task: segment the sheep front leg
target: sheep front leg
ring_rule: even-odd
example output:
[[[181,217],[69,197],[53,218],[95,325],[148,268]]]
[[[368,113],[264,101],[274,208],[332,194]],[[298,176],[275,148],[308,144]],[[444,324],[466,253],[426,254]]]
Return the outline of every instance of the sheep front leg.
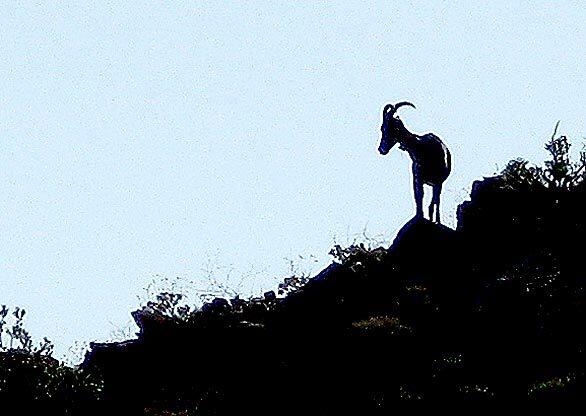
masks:
[[[435,204],[433,200],[432,200],[429,205],[428,210],[429,220],[432,222],[434,222],[434,208]]]
[[[419,180],[418,175],[414,174],[413,183],[414,194],[416,205],[416,218],[424,218],[423,209],[423,195],[424,197],[423,183]]]

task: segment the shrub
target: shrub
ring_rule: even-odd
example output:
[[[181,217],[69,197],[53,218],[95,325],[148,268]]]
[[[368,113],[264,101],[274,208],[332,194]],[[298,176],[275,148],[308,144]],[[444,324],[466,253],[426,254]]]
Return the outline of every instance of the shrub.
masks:
[[[552,158],[545,162],[545,167],[532,166],[525,160],[520,158],[510,161],[502,172],[505,187],[511,190],[540,190],[563,191],[572,191],[584,184],[586,177],[586,151],[582,150],[578,161],[573,162],[570,157],[570,152],[571,145],[566,136],[562,135],[556,137],[559,125],[559,121],[556,125],[550,140],[546,143],[545,148]]]
[[[0,309],[0,399],[21,400],[53,399],[60,400],[66,408],[86,400],[99,398],[102,387],[100,378],[96,374],[90,373],[74,367],[67,366],[53,357],[53,344],[46,338],[35,346],[30,334],[24,327],[25,309],[15,307],[11,314],[7,305],[2,305]]]

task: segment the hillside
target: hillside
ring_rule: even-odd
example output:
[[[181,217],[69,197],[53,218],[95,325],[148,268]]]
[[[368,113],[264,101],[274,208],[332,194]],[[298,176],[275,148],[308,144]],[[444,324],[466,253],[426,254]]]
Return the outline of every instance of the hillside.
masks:
[[[262,414],[359,412],[391,408],[398,399],[582,399],[584,395],[585,360],[584,239],[586,232],[586,153],[577,164],[569,161],[567,140],[562,135],[545,145],[553,157],[541,169],[521,160],[511,161],[501,174],[473,182],[470,199],[458,206],[456,230],[415,217],[401,228],[389,248],[333,247],[334,262],[311,279],[293,276],[259,298],[216,299],[194,310],[179,305],[180,294],[165,293],[132,314],[140,329],[136,339],[115,343],[93,343],[80,369],[66,368],[51,358],[48,340],[34,351],[18,317],[11,337],[24,340],[20,349],[0,349],[0,398],[65,398],[70,412],[88,412],[88,399],[102,398],[111,403],[125,402],[135,414],[220,414],[238,412]],[[8,312],[2,308],[2,326]]]
[[[276,409],[295,411],[322,410],[327,413],[354,408],[358,410],[384,408],[397,399],[445,398],[581,398],[584,386],[584,272],[582,256],[585,225],[585,190],[583,185],[571,189],[513,190],[503,175],[474,182],[470,200],[459,206],[457,231],[416,218],[401,228],[390,248],[368,250],[360,246],[334,250],[337,260],[307,282],[288,281],[280,288],[287,294],[281,297],[272,292],[251,300],[217,299],[195,312],[182,315],[173,310],[171,298],[163,308],[152,305],[132,314],[141,329],[137,340],[114,344],[94,344],[83,365],[100,370],[104,377],[106,398],[132,400],[140,409],[198,409],[201,414],[239,410],[258,411]]]

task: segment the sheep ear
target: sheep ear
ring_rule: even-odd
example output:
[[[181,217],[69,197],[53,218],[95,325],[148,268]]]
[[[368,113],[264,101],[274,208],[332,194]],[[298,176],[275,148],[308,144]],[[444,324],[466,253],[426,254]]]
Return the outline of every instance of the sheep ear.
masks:
[[[387,117],[390,115],[394,114],[395,110],[396,111],[395,107],[391,104],[386,104],[383,110],[383,117]]]

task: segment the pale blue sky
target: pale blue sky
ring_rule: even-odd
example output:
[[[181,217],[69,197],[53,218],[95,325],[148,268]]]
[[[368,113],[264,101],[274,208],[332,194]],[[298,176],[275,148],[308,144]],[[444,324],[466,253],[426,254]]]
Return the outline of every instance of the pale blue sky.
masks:
[[[381,108],[388,101],[411,100],[418,108],[400,111],[407,126],[417,133],[432,131],[442,137],[453,153],[455,170],[444,187],[443,216],[452,225],[456,205],[464,199],[472,180],[491,174],[513,157],[522,156],[539,163],[545,156],[542,146],[559,118],[562,130],[578,145],[586,134],[585,81],[586,10],[582,2],[420,2],[403,0],[384,2],[216,2],[204,3],[171,1],[125,2],[4,2],[0,8],[0,281],[0,302],[28,309],[28,326],[37,338],[46,335],[54,340],[61,355],[75,340],[106,340],[114,328],[125,326],[145,287],[154,280],[178,277],[204,285],[208,262],[232,270],[232,278],[247,275],[243,288],[262,292],[287,274],[287,257],[314,254],[318,260],[313,269],[325,265],[334,237],[343,242],[366,227],[370,235],[383,234],[388,241],[413,212],[408,157],[395,149],[385,158],[377,153]]]

